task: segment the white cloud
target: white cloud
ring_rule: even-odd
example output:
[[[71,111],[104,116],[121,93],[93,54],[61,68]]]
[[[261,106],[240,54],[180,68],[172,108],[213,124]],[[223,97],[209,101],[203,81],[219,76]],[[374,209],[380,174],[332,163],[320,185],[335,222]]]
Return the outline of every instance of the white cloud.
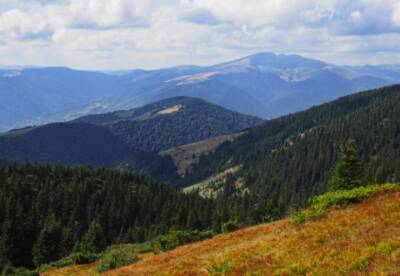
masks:
[[[400,0],[222,0],[38,0],[0,0],[0,59],[2,63],[19,64],[66,65],[74,67],[98,69],[109,69],[143,67],[158,67],[186,63],[209,64],[263,50],[303,54],[308,56],[325,58],[332,62],[344,60],[355,63],[370,62],[395,62],[389,56],[396,52],[400,41]]]

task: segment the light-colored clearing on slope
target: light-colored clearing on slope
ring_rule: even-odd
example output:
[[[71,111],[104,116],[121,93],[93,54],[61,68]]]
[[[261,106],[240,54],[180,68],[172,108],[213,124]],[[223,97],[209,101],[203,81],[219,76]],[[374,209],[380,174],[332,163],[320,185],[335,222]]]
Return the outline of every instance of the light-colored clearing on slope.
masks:
[[[182,107],[182,105],[178,104],[180,105],[176,105],[159,111],[157,114],[162,115],[175,113],[179,111]]]

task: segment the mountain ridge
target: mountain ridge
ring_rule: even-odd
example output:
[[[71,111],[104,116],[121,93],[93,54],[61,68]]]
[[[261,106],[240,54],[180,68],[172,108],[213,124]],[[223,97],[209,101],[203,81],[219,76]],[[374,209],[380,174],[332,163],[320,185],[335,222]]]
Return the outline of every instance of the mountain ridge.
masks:
[[[200,98],[213,103],[242,113],[265,118],[273,118],[298,111],[356,92],[400,82],[400,69],[397,65],[367,66],[339,66],[295,55],[290,55],[267,53],[259,53],[239,59],[209,66],[194,66],[188,65],[156,70],[143,70],[139,69],[127,71],[103,72],[76,70],[61,67],[45,68],[17,68],[0,70],[0,95],[4,100],[0,104],[0,131],[58,121],[66,121],[89,114],[102,113],[138,107],[167,98],[178,96],[188,96]]]

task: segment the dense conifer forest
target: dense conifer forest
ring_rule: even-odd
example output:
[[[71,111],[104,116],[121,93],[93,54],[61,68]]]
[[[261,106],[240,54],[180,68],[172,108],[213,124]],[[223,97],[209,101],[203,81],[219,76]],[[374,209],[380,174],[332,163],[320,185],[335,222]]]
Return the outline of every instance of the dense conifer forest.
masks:
[[[107,245],[118,243],[140,243],[174,229],[193,229],[200,230],[207,229],[219,232],[224,224],[231,220],[241,221],[243,225],[255,223],[260,214],[250,212],[250,203],[245,197],[227,200],[219,199],[205,199],[193,193],[185,194],[167,185],[154,182],[140,175],[113,170],[88,167],[65,167],[58,165],[53,167],[31,163],[20,166],[13,163],[0,169],[0,223],[1,227],[0,240],[0,262],[1,266],[11,263],[14,267],[31,267],[59,259],[79,249],[80,244],[91,231],[89,226],[94,225],[101,238],[103,248]]]
[[[203,140],[220,135],[238,132],[244,129],[255,126],[263,122],[263,120],[256,117],[238,113],[207,102],[199,99],[184,97],[177,97],[168,99],[136,109],[83,117],[76,120],[77,121],[106,126],[119,138],[132,148],[155,152]]]
[[[277,207],[281,215],[296,206],[303,205],[310,196],[322,193],[326,191],[333,166],[337,160],[340,146],[349,138],[353,138],[360,151],[360,157],[365,168],[364,183],[381,183],[387,181],[392,182],[400,180],[400,87],[398,85],[357,94],[295,114],[272,120],[252,129],[234,141],[222,144],[214,153],[202,156],[199,163],[191,168],[191,174],[183,181],[183,185],[190,185],[233,166],[241,165],[241,169],[231,178],[234,184],[236,179],[242,178],[251,195],[263,201],[267,199],[272,201],[272,205]]]

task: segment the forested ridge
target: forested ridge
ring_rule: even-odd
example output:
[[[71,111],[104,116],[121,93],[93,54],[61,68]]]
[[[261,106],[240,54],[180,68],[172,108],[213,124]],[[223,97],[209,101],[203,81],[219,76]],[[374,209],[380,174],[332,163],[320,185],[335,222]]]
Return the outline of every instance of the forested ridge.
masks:
[[[223,224],[233,218],[245,225],[255,224],[261,214],[251,211],[250,203],[246,197],[226,199],[221,197],[217,199],[205,199],[195,194],[185,194],[170,186],[152,181],[140,175],[113,170],[88,167],[74,167],[52,166],[30,163],[20,166],[12,163],[0,169],[0,267],[9,264],[18,267],[32,267],[62,258],[76,250],[91,224],[97,223],[101,234],[103,247],[110,244],[143,242],[174,229],[209,229],[217,232],[221,231]]]
[[[129,164],[129,169],[139,173],[143,173],[159,180],[173,182],[178,178],[175,166],[171,158],[158,155],[158,151],[214,137],[219,135],[235,133],[258,124],[264,121],[258,118],[234,112],[198,99],[183,97],[179,97],[161,101],[139,108],[83,117],[70,122],[62,123],[53,123],[36,127],[28,127],[0,134],[0,159],[10,160],[19,162],[32,161],[43,163],[70,165],[88,165],[114,167],[121,168],[123,164]]]
[[[328,180],[333,166],[337,159],[339,146],[349,138],[354,138],[360,149],[361,159],[366,168],[364,183],[394,181],[400,181],[400,120],[400,86],[396,85],[354,95],[298,113],[269,121],[252,129],[232,142],[227,142],[221,145],[214,153],[202,156],[199,163],[191,168],[191,174],[184,180],[183,185],[194,183],[233,166],[240,165],[241,169],[234,177],[230,176],[233,190],[235,179],[243,178],[245,185],[253,196],[261,200],[271,200],[275,206],[279,209],[281,214],[287,212],[290,208],[301,205],[312,195],[321,193],[327,190]]]
[[[117,136],[128,145],[134,148],[155,152],[203,140],[220,135],[238,132],[244,129],[258,125],[263,121],[257,117],[241,114],[204,101],[199,99],[184,97],[176,97],[135,109],[104,114],[87,116],[77,119],[76,121],[106,126]]]

